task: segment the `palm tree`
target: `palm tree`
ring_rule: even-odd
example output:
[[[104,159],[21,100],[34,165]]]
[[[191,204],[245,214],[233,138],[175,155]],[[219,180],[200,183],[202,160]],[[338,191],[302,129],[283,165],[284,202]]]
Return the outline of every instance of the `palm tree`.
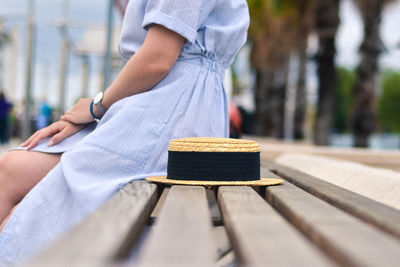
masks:
[[[295,103],[294,126],[294,139],[299,140],[304,138],[304,130],[306,111],[307,102],[306,101],[306,68],[308,59],[307,56],[308,38],[312,30],[314,23],[314,15],[315,1],[303,0],[299,0],[297,8],[297,23],[298,27],[296,32],[297,36],[296,44],[298,45],[297,50],[297,54],[299,62],[298,71],[298,75],[296,96]]]
[[[383,8],[391,0],[356,0],[361,13],[364,26],[364,38],[359,50],[360,56],[360,61],[356,71],[357,77],[353,90],[354,94],[354,108],[352,116],[352,127],[355,138],[355,147],[367,147],[369,135],[375,130],[376,124],[376,108],[375,101],[377,80],[377,76],[379,68],[378,63],[379,55],[383,52],[384,46],[380,37],[380,26]]]
[[[336,53],[335,40],[338,27],[340,22],[339,17],[339,0],[318,0],[316,5],[315,14],[315,25],[319,40],[319,45],[316,57],[318,68],[319,89],[318,94],[318,102],[315,126],[314,131],[314,143],[318,145],[328,145],[333,119],[334,91],[336,87],[335,58]]]
[[[284,105],[285,102],[289,60],[292,52],[297,47],[298,13],[300,2],[311,2],[312,0],[297,1],[295,0],[282,1],[276,0],[249,0],[251,23],[249,32],[249,36],[253,46],[252,53],[252,62],[256,72],[256,91],[255,95],[256,107],[256,134],[265,135],[281,138],[283,137]]]

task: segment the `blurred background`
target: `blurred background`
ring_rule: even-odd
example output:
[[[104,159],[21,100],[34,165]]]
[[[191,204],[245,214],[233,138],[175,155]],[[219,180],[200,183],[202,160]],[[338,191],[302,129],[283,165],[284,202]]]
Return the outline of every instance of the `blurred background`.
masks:
[[[231,136],[253,135],[291,142],[296,141],[338,147],[365,147],[383,149],[400,149],[400,30],[400,0],[248,0],[251,18],[247,44],[243,47],[231,68],[227,72],[225,84],[230,100]],[[55,120],[81,97],[91,97],[106,87],[115,77],[124,64],[118,53],[118,44],[121,24],[128,0],[0,0],[0,122],[1,142],[6,148],[10,139],[19,141]]]

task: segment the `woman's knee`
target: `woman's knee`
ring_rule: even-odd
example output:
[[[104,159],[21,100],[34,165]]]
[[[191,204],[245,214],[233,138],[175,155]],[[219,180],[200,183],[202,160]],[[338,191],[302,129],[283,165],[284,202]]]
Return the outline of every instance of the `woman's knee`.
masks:
[[[53,168],[59,162],[60,155],[56,154],[52,155],[36,152],[15,150],[6,153],[0,157],[0,194],[17,203]]]
[[[25,166],[29,163],[26,162],[24,163],[20,153],[15,153],[15,151],[10,151],[0,156],[0,175],[2,176],[13,177],[24,170]]]
[[[19,159],[17,159],[13,153],[8,152],[0,156],[0,194],[2,195],[3,201],[8,200],[6,201],[15,204],[20,197],[17,192],[16,188],[18,177],[18,173],[22,166],[17,167],[19,166],[14,162]]]
[[[0,156],[0,180],[4,180],[7,177],[13,176],[17,171],[18,173],[18,168],[16,168],[15,161],[17,158],[12,152],[8,152]]]

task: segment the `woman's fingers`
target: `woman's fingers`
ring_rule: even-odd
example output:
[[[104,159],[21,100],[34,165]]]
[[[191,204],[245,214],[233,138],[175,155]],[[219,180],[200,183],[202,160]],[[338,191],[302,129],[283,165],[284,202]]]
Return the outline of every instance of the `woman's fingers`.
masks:
[[[61,130],[51,138],[48,144],[48,146],[51,146],[56,144],[60,142],[66,138],[74,134],[83,128],[83,126],[78,126],[68,125]]]
[[[54,123],[45,128],[41,129],[37,131],[32,135],[23,143],[19,146],[24,147],[30,146],[28,145],[39,136],[43,134],[45,132],[47,132],[55,127],[57,127],[58,122],[57,122],[55,123]]]
[[[39,131],[36,131],[35,133],[28,138],[25,142],[20,145],[21,147],[25,147],[25,146],[29,145],[29,144],[39,133]]]
[[[68,121],[72,123],[77,123],[73,115],[69,114],[64,114],[66,115],[61,116],[61,120],[66,121]]]
[[[69,115],[75,111],[71,110],[66,110],[62,116],[60,117],[64,117],[65,115]]]
[[[60,142],[64,139],[72,135],[74,133],[69,129],[68,128],[70,127],[66,127],[58,133],[53,136],[48,143],[48,146],[52,146]]]
[[[43,139],[59,131],[60,131],[60,126],[62,126],[58,123],[55,123],[39,131],[37,135],[33,138],[27,147],[28,151],[29,150],[33,148]]]
[[[93,122],[94,120],[90,112],[90,105],[92,100],[89,98],[83,98],[85,99],[80,99],[74,106],[71,110],[66,111],[61,118],[62,121],[65,121],[70,122],[74,124],[87,124]]]
[[[83,124],[87,124],[93,122],[94,120],[91,114],[80,114],[72,113],[70,114],[62,115],[61,120],[64,121],[79,125]]]
[[[82,123],[86,124],[87,122],[83,120],[78,118],[75,114],[72,113],[72,114],[65,115],[61,117],[62,122],[63,121],[65,121],[75,124],[84,124]]]
[[[48,147],[58,143],[64,139],[70,136],[79,131],[87,125],[81,124],[75,125],[70,122],[62,121],[58,121],[45,128],[42,129],[33,134],[28,140],[24,142],[21,146],[25,147],[29,150],[33,148],[43,139],[53,135],[53,136],[48,143]]]

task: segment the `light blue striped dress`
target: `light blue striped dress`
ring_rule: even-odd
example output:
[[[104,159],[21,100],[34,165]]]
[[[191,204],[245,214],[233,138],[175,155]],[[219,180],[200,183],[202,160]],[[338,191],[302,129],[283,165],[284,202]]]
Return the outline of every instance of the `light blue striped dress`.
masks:
[[[130,0],[123,25],[120,47],[121,55],[127,59],[140,48],[146,36],[148,26],[153,23],[160,24],[186,38],[186,42],[176,63],[165,78],[147,92],[125,98],[113,104],[99,124],[93,124],[73,136],[50,148],[46,146],[47,140],[42,141],[34,150],[51,153],[64,152],[59,163],[23,200],[12,215],[0,236],[0,266],[7,266],[26,260],[89,214],[130,181],[156,175],[166,175],[168,143],[171,139],[198,136],[226,137],[228,133],[227,101],[222,82],[225,70],[229,67],[240,47],[244,44],[249,23],[248,7],[245,0]]]

